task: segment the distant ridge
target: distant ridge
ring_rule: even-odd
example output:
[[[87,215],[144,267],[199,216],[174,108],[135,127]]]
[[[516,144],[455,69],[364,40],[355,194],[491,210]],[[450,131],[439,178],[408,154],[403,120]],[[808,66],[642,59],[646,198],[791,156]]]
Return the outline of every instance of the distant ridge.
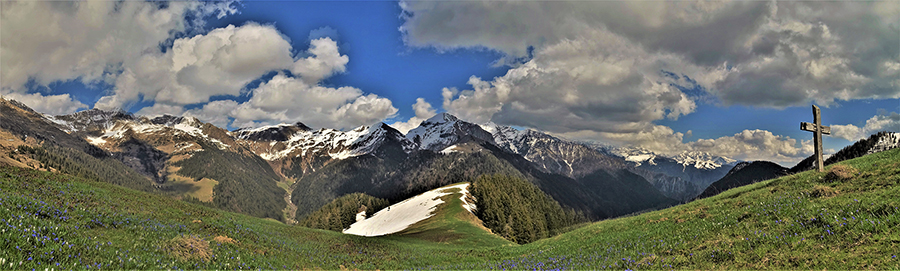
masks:
[[[761,181],[775,178],[789,174],[788,169],[774,163],[766,161],[755,161],[753,162],[743,162],[739,163],[727,173],[724,177],[707,187],[697,198],[703,198],[713,196],[729,189],[755,183]]]

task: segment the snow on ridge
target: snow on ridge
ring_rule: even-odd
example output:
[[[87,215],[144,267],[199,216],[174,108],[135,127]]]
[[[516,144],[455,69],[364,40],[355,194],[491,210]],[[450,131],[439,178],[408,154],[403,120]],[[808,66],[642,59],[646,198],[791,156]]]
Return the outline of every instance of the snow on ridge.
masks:
[[[431,149],[437,146],[447,145],[447,143],[455,141],[457,138],[454,133],[455,125],[458,119],[446,113],[441,113],[423,122],[417,127],[411,130],[406,134],[406,138],[413,142],[417,143],[420,149]]]
[[[636,155],[632,155],[625,157],[625,160],[630,162],[634,162],[640,165],[641,163],[649,160],[652,161],[652,159],[656,157],[655,155],[651,154],[640,154]]]
[[[874,153],[888,150],[900,147],[900,133],[886,133],[884,136],[880,137],[873,147],[867,151],[867,154],[871,154]]]
[[[260,132],[273,128],[279,128],[283,127],[292,126],[292,124],[284,123],[278,123],[280,124],[272,125],[267,125],[255,128],[238,129],[238,130],[234,132],[254,133]]]
[[[424,121],[423,120],[423,124],[426,123],[434,123],[438,124],[450,122],[455,122],[459,120],[459,119],[451,114],[445,112],[443,113],[439,113]]]
[[[65,128],[62,130],[67,133],[70,133],[75,131],[76,130],[74,126],[74,125],[67,121],[61,120],[53,116],[46,114],[42,114],[42,115],[46,120],[59,125]]]
[[[714,169],[736,162],[737,160],[726,157],[715,156],[705,152],[691,151],[686,151],[671,158],[684,166],[692,166],[699,169]]]
[[[451,194],[450,190],[456,189],[460,189],[461,199],[465,209],[471,212],[477,207],[472,203],[470,203],[465,200],[468,190],[469,182],[443,187],[429,191],[403,201],[381,210],[369,218],[352,224],[349,228],[342,231],[343,233],[364,236],[380,236],[399,232],[418,222],[426,219],[434,215],[433,210],[438,206],[445,202],[439,198]]]
[[[498,146],[505,148],[515,153],[519,152],[516,142],[518,142],[527,134],[531,132],[537,132],[530,129],[522,131],[516,129],[509,126],[504,126],[491,122],[489,122],[484,124],[478,124],[482,129],[492,134],[495,142]]]
[[[275,160],[283,158],[293,154],[299,151],[301,156],[310,153],[318,153],[323,152],[332,158],[341,160],[369,153],[383,141],[386,131],[380,127],[370,126],[361,126],[357,128],[349,131],[341,131],[333,129],[322,128],[316,131],[300,131],[291,136],[285,143],[287,147],[281,151],[263,153],[259,156],[266,160]]]

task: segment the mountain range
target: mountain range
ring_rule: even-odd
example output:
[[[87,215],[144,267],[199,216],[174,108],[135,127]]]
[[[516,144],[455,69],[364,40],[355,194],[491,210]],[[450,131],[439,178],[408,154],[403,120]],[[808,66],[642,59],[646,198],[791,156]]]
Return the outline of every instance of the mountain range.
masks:
[[[289,222],[299,222],[329,203],[345,195],[361,193],[394,203],[429,190],[455,183],[470,182],[483,175],[503,175],[527,181],[544,192],[563,207],[591,220],[610,218],[670,206],[691,200],[723,177],[739,175],[733,168],[740,161],[699,152],[687,152],[669,156],[654,153],[645,149],[602,146],[567,140],[533,129],[521,130],[492,123],[475,124],[446,113],[436,114],[405,134],[384,123],[343,131],[323,128],[316,130],[299,122],[230,131],[191,117],[163,116],[150,118],[119,111],[89,110],[67,115],[51,116],[40,114],[15,101],[0,99],[0,135],[3,139],[1,164],[79,174],[226,210]]]

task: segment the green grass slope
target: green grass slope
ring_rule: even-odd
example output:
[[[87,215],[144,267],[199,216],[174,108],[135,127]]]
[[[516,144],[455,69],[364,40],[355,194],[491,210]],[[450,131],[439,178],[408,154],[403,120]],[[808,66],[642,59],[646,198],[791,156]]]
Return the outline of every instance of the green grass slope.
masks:
[[[437,206],[434,210],[431,217],[409,226],[408,228],[387,238],[401,237],[399,240],[412,244],[417,243],[429,246],[437,244],[445,244],[449,247],[464,248],[492,247],[508,245],[512,245],[513,243],[499,236],[492,234],[477,217],[462,206],[461,189],[454,189],[451,194],[442,196],[441,199],[444,203]]]
[[[900,269],[900,188],[900,148],[838,163],[853,169],[841,179],[833,174],[808,171],[729,190],[718,195],[667,209],[629,217],[598,222],[562,235],[506,250],[504,255],[519,255],[498,262],[470,263],[447,266],[460,269],[506,268],[525,269],[537,268],[594,269],[598,268],[663,269]]]
[[[425,237],[446,235],[444,230],[428,231],[441,228],[444,220],[436,219],[413,228],[425,233],[368,238],[294,226],[172,200],[168,197],[135,191],[104,183],[86,181],[65,175],[14,168],[0,168],[0,239],[0,269],[43,269],[49,267],[123,269],[284,269],[337,269],[342,267],[365,269],[478,269],[498,268],[519,269],[598,269],[602,268],[633,269],[900,269],[900,191],[900,153],[899,149],[840,162],[845,169],[831,174],[808,171],[729,190],[718,195],[668,209],[594,223],[564,234],[523,245],[497,242],[470,243],[464,238],[447,241]],[[451,209],[434,216],[452,215]]]

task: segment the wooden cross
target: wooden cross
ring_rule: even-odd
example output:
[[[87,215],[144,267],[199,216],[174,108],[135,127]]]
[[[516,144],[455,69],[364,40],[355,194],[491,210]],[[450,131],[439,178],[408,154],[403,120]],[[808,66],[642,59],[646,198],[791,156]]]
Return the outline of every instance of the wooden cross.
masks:
[[[820,109],[816,105],[812,105],[813,112],[814,118],[814,123],[801,122],[801,130],[813,132],[814,134],[814,138],[816,161],[816,167],[818,172],[824,172],[823,146],[822,145],[822,134],[830,135],[830,127],[821,125]]]

